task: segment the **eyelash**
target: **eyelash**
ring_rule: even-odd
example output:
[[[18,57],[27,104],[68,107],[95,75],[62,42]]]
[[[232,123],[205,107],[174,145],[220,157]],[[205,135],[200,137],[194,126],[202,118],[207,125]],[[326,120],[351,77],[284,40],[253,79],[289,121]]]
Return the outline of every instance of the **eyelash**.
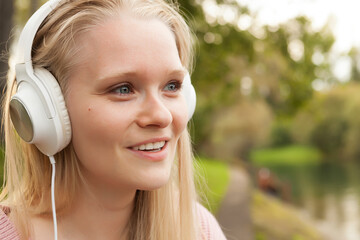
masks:
[[[168,87],[169,85],[174,84],[176,89],[171,90],[167,90],[167,91],[172,92],[176,92],[180,90],[181,90],[182,86],[182,82],[178,81],[179,80],[176,80],[172,81],[166,84],[165,88],[164,89]]]
[[[127,95],[133,93],[134,93],[133,87],[132,85],[128,83],[124,83],[124,84],[119,85],[113,88],[110,92],[113,93],[120,95]],[[124,87],[127,87],[128,88],[128,92],[126,93],[121,93],[121,88],[122,90]],[[120,91],[118,91],[119,89]]]
[[[134,93],[134,90],[133,86],[129,83],[123,83],[123,84],[116,86],[112,89],[109,91],[112,93],[120,95],[128,95]],[[173,80],[166,84],[166,85],[164,88],[165,91],[170,92],[178,92],[182,87],[182,82],[178,80]],[[166,88],[171,85],[174,85],[175,89],[166,89]],[[121,92],[121,90],[124,90],[125,86],[128,90],[128,92]]]

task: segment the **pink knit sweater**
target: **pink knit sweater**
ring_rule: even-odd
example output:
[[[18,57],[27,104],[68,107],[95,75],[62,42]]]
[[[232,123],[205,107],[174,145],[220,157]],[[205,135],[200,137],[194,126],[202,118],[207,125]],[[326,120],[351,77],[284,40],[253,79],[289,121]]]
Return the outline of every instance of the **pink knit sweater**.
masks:
[[[202,236],[203,236],[202,240],[226,240],[226,239],[218,223],[214,217],[209,211],[199,204],[197,204],[197,213],[201,223]],[[0,240],[20,240],[19,235],[14,225],[7,216],[8,211],[6,208],[0,209]]]
[[[10,209],[2,207],[4,208],[0,208],[0,239],[3,240],[20,240],[19,234],[17,232],[14,225],[9,219],[6,214],[8,214]]]

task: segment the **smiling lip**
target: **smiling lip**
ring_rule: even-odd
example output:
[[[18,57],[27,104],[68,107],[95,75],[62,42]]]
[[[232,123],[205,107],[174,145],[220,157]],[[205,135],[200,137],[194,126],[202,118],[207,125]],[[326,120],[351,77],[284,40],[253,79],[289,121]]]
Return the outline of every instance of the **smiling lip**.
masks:
[[[128,147],[128,149],[139,157],[148,160],[155,162],[158,162],[163,160],[167,157],[168,153],[168,147],[167,149],[169,139],[167,138],[156,138],[158,139],[153,139],[142,142],[130,147]]]
[[[167,141],[158,141],[156,142],[151,142],[146,144],[142,144],[131,148],[134,150],[147,151],[156,152],[161,150],[164,146],[166,142]]]

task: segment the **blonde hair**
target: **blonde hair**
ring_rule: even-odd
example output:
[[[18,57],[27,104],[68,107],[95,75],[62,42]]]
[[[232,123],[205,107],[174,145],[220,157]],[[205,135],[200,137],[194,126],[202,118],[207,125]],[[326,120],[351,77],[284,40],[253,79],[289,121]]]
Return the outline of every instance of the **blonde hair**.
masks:
[[[67,82],[72,70],[79,64],[75,57],[79,49],[76,42],[77,38],[108,18],[115,16],[125,9],[130,11],[135,16],[145,18],[158,18],[168,26],[174,35],[181,62],[190,71],[192,67],[192,35],[176,4],[172,2],[165,2],[161,0],[64,0],[59,5],[45,20],[38,31],[33,43],[32,56],[33,64],[39,67],[47,68],[57,79],[65,95],[66,94]],[[192,162],[193,157],[189,135],[186,129],[178,141],[176,160],[172,170],[172,177],[166,185],[159,189],[152,191],[138,191],[136,195],[134,212],[129,225],[129,238],[136,240],[162,240],[199,239],[198,225],[194,210],[195,206],[196,196],[193,179]],[[47,156],[43,155],[36,147],[21,140],[15,131],[9,116],[9,100],[16,90],[16,82],[14,77],[8,77],[6,96],[3,103],[4,113],[4,127],[6,148],[5,153],[5,169],[3,190],[0,196],[1,204],[8,206],[12,209],[11,217],[20,229],[23,238],[27,239],[30,231],[26,218],[31,214],[51,214],[50,193],[51,166]],[[57,211],[60,216],[70,209],[73,198],[82,179],[78,161],[71,143],[65,149],[55,155],[57,164],[55,185],[56,193]]]

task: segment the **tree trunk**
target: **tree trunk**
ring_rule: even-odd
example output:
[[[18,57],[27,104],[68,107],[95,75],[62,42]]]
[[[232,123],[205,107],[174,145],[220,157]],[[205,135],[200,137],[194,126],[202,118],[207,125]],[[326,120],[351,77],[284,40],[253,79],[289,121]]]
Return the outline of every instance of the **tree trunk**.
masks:
[[[9,38],[11,30],[13,26],[13,13],[14,11],[13,0],[0,0],[0,95],[2,99],[5,88],[6,78],[9,66],[8,62],[9,58],[9,53],[10,43]],[[3,133],[1,127],[0,138],[0,142],[3,143]],[[0,121],[2,118],[2,111],[0,108]]]
[[[0,0],[0,52],[1,56],[0,61],[0,84],[2,88],[0,89],[2,89],[5,81],[5,77],[8,70],[8,51],[10,46],[10,42],[8,42],[9,38],[10,32],[13,26],[13,20],[12,22],[13,14],[13,0]]]
[[[39,1],[37,0],[31,0],[30,3],[30,11],[31,15],[38,9]]]

